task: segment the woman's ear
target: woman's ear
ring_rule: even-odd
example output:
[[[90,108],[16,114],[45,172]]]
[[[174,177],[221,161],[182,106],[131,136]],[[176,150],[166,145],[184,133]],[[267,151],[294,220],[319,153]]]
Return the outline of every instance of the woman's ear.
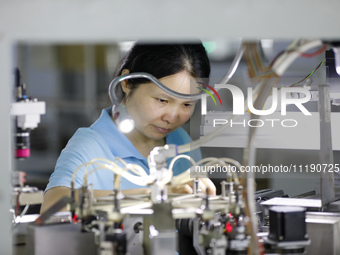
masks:
[[[127,96],[129,94],[130,90],[128,83],[128,80],[125,80],[121,82],[121,87],[123,91],[126,95]],[[128,69],[123,69],[121,73],[121,75],[129,74],[130,73]]]

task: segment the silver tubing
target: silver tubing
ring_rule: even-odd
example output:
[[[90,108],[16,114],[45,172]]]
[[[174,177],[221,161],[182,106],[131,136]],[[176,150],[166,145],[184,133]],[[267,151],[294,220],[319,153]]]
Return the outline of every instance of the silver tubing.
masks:
[[[109,86],[109,93],[110,99],[113,104],[115,104],[119,103],[118,99],[116,96],[115,89],[117,85],[121,82],[125,80],[131,79],[142,78],[148,79],[164,91],[171,95],[172,96],[183,99],[191,100],[195,100],[200,99],[203,93],[193,94],[194,95],[189,94],[185,94],[179,93],[170,89],[162,83],[156,78],[152,75],[147,73],[141,72],[135,72],[137,73],[132,73],[120,76],[112,80]]]
[[[237,52],[231,65],[228,71],[224,77],[223,77],[219,83],[220,84],[225,84],[229,82],[229,81],[232,77],[236,71],[239,65],[241,59],[242,59],[244,52],[244,50],[243,43],[241,42]]]
[[[143,72],[134,72],[136,73],[131,73],[114,78],[111,82],[109,86],[109,93],[110,99],[113,104],[117,104],[118,100],[115,93],[115,89],[118,84],[122,81],[130,79],[143,78],[148,79],[164,91],[172,96],[183,99],[191,100],[195,100],[200,99],[202,95],[206,95],[206,93],[200,93],[191,95],[179,93],[170,89],[158,80],[157,78],[150,74]],[[235,72],[241,60],[244,53],[244,48],[242,42],[241,43],[235,56],[230,68],[226,74],[218,84],[225,84],[231,79]]]
[[[333,158],[332,142],[331,121],[331,105],[329,95],[329,85],[319,85],[319,103],[320,125],[320,163],[323,164],[332,165],[334,161]],[[334,201],[335,201],[334,182],[334,172],[321,172],[320,181],[320,193],[322,205],[323,207]]]

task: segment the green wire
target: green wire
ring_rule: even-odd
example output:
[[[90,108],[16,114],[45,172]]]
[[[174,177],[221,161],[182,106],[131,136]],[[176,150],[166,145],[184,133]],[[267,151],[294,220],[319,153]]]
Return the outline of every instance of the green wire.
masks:
[[[215,104],[216,107],[217,105],[217,104],[215,99],[211,93],[212,92],[210,92],[207,90],[203,88],[200,87],[196,87],[204,91],[209,94],[211,98],[212,98]]]
[[[320,65],[321,67],[325,61],[325,58],[311,73],[301,80],[291,85],[291,87],[295,86],[300,83],[309,78],[313,75],[315,71],[319,69]]]

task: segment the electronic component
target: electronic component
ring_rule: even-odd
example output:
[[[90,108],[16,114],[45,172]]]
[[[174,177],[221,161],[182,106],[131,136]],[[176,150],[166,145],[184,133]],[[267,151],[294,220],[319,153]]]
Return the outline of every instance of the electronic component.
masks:
[[[15,116],[16,122],[16,130],[15,134],[16,138],[16,147],[15,154],[16,158],[26,158],[30,156],[30,131],[36,127],[40,121],[40,115],[45,113],[45,102],[38,102],[37,99],[30,99],[26,94],[26,86],[23,82],[22,84],[21,81],[19,69],[16,69],[15,72],[16,97],[16,102],[12,104],[11,111],[11,115]]]
[[[269,209],[269,222],[270,220],[268,238],[265,238],[264,241],[266,245],[266,249],[270,251],[275,251],[280,253],[301,254],[304,252],[306,246],[310,244],[311,242],[307,235],[306,218],[306,209],[302,207],[274,206]]]

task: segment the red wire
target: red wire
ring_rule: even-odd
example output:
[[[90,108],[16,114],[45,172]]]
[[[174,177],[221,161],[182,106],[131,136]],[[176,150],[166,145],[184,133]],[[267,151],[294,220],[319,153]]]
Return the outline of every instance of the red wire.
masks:
[[[260,242],[258,242],[259,249],[260,253],[260,255],[265,255],[265,249],[262,243]]]
[[[207,84],[200,82],[198,82],[198,83],[206,86],[215,93],[219,100],[221,105],[222,105],[222,102],[220,97],[218,93],[214,88]]]
[[[320,54],[324,51],[326,50],[326,45],[325,45],[318,50],[312,53],[301,53],[301,56],[304,57],[309,58],[314,57]]]

